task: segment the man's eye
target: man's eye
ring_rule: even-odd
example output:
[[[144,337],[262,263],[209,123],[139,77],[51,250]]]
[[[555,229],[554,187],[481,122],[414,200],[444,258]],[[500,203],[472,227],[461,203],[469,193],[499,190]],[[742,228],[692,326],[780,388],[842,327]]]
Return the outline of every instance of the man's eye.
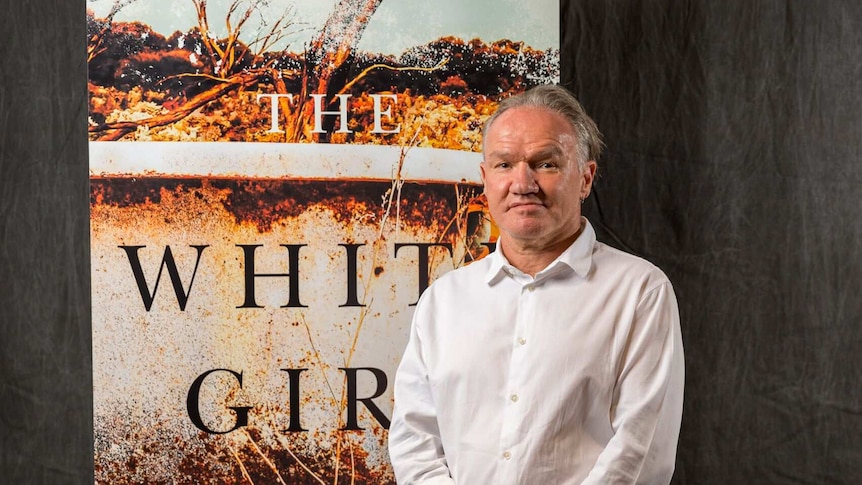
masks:
[[[506,162],[499,162],[496,164],[496,168],[500,168],[502,169],[509,168],[510,166],[510,164]]]
[[[543,162],[538,165],[538,168],[547,169],[552,169],[557,167],[556,163],[550,162]]]

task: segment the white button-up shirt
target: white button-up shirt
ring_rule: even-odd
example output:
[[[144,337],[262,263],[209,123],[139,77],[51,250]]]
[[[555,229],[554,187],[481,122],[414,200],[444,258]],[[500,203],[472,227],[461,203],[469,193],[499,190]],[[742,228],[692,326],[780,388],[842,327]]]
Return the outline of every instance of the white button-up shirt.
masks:
[[[664,274],[650,263],[597,242],[592,226],[587,222],[581,236],[551,264],[533,278],[510,266],[500,250],[466,267],[445,274],[424,292],[415,310],[409,342],[395,378],[395,404],[389,435],[390,456],[399,484],[457,484],[461,485],[668,484],[673,472],[682,410],[684,366],[678,310],[672,286]]]

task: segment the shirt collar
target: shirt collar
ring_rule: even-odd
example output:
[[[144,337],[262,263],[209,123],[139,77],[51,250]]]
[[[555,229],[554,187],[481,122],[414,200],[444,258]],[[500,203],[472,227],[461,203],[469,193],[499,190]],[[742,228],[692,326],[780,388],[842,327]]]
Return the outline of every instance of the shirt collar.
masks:
[[[586,278],[592,266],[592,253],[597,239],[591,223],[583,216],[584,228],[582,232],[574,242],[550,264],[536,275],[535,280],[541,279],[557,272],[563,267],[569,267],[582,278]],[[485,276],[486,283],[492,285],[511,272],[518,270],[512,266],[502,253],[501,246],[501,241],[498,240],[494,252],[489,255],[490,265]]]

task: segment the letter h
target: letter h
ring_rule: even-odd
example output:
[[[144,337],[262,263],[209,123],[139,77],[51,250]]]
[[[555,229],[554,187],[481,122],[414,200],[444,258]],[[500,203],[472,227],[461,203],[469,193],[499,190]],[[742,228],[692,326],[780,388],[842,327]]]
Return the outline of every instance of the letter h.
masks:
[[[257,248],[263,246],[260,244],[255,245],[236,245],[244,250],[245,262],[245,297],[243,305],[236,308],[264,308],[257,304],[255,297],[255,286],[254,281],[255,277],[289,277],[289,299],[286,305],[281,306],[281,308],[296,307],[308,307],[300,303],[299,296],[299,249],[307,245],[304,244],[283,244],[280,246],[288,248],[290,273],[255,273],[254,253]]]

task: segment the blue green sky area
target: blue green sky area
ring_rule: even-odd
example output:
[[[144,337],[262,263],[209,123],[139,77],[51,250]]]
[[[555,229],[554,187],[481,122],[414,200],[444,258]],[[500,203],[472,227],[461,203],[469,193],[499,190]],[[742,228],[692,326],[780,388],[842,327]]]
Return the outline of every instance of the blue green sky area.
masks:
[[[533,49],[559,48],[559,0],[383,0],[368,25],[358,47],[362,51],[396,55],[411,47],[423,44],[442,36],[451,35],[466,39],[479,38],[486,42],[504,39],[524,42]],[[277,18],[287,9],[292,9],[295,23],[294,33],[277,47],[300,52],[322,26],[338,0],[258,0],[261,12],[250,21],[241,38],[246,42],[253,38],[262,24]],[[184,32],[196,25],[195,9],[191,0],[135,0],[123,7],[115,17],[115,21],[138,21],[146,23],[157,32],[167,36],[178,30]],[[233,0],[208,0],[208,7],[210,28],[216,36],[222,37],[226,34],[225,13]],[[87,0],[87,7],[99,17],[105,17],[115,0]]]

